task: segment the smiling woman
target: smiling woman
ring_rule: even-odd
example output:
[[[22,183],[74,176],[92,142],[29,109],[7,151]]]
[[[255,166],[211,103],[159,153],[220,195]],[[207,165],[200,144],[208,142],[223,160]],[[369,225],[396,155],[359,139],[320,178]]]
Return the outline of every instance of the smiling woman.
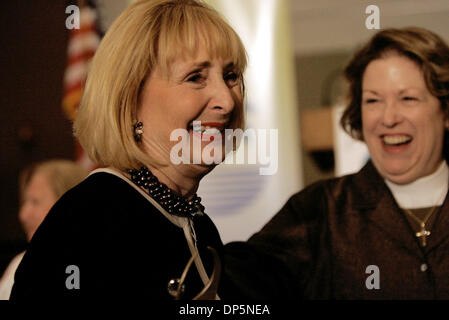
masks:
[[[390,56],[375,60],[368,64],[362,80],[362,112],[363,136],[368,148],[374,164],[381,175],[390,181],[399,184],[406,184],[433,173],[443,161],[443,140],[445,129],[448,129],[449,121],[442,108],[439,99],[431,94],[426,85],[420,66],[412,60],[392,52]]]
[[[187,131],[190,137],[243,127],[243,102],[244,92],[243,75],[246,65],[246,52],[239,37],[217,12],[198,0],[142,0],[135,3],[122,13],[108,31],[94,57],[81,104],[74,126],[75,134],[93,161],[102,168],[95,171],[83,182],[57,202],[34,237],[17,273],[12,299],[83,298],[166,299],[219,298],[216,294],[221,269],[220,258],[222,244],[218,233],[196,193],[201,178],[214,168],[215,163],[175,164],[170,161],[170,151],[175,143],[169,140],[171,133],[179,128]],[[66,287],[65,269],[69,266],[78,268],[81,279],[80,288]],[[202,128],[193,133],[192,123],[201,122]],[[209,142],[205,141],[199,147],[206,148]],[[188,272],[190,266],[196,270]]]
[[[449,199],[447,195],[449,179],[448,157],[449,99],[449,47],[440,37],[427,30],[415,28],[381,30],[354,55],[344,72],[349,84],[349,101],[341,122],[347,132],[366,143],[372,159],[356,174],[319,182],[294,195],[275,217],[246,243],[232,243],[226,246],[228,287],[221,296],[229,297],[321,299],[449,299]]]
[[[196,191],[187,179],[180,179],[186,184],[177,184],[171,179],[185,171],[191,176],[200,177],[212,170],[213,166],[202,163],[195,164],[194,157],[194,147],[190,148],[191,152],[189,164],[171,165],[170,152],[177,142],[168,139],[175,129],[183,128],[189,131],[192,145],[195,138],[193,124],[196,120],[201,124],[202,128],[196,132],[203,149],[210,141],[204,137],[213,127],[223,134],[225,129],[233,129],[242,128],[241,117],[243,109],[242,103],[243,99],[240,83],[241,75],[230,58],[214,57],[205,49],[204,45],[199,46],[196,56],[180,58],[173,61],[167,74],[163,74],[162,68],[156,67],[146,81],[142,89],[141,104],[136,118],[147,126],[142,136],[142,146],[146,153],[150,154],[155,164],[147,164],[155,175],[161,175],[159,179],[171,188],[181,194],[185,195],[192,190]],[[222,155],[225,156],[225,146],[223,138],[222,145]],[[195,180],[191,182],[197,184]]]

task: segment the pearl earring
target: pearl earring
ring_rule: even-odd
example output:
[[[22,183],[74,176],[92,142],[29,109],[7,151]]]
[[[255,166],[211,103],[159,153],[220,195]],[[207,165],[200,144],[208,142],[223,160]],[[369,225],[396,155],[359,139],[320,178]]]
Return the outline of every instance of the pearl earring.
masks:
[[[143,132],[143,123],[141,122],[139,122],[133,125],[134,133],[134,138],[136,142],[140,142],[142,137]]]

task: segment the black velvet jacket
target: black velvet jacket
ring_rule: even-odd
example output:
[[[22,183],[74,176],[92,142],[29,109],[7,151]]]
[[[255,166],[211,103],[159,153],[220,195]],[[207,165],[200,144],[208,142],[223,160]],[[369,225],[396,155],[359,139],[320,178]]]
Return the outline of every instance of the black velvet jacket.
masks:
[[[171,279],[180,277],[191,255],[182,229],[172,223],[128,183],[113,175],[106,173],[95,173],[64,195],[54,206],[36,232],[16,273],[11,300],[31,300],[68,298],[145,300],[152,299],[173,299],[168,295],[167,285]],[[212,245],[221,255],[222,245],[217,229],[207,215],[194,217],[194,223],[199,251],[207,272],[211,274],[212,256],[205,248]],[[193,264],[186,282],[185,298],[189,299],[199,293],[203,285]],[[65,282],[76,283],[68,278],[76,273],[66,268],[73,265],[79,268],[80,289],[68,289]]]
[[[265,299],[449,299],[449,201],[447,196],[433,224],[427,247],[421,247],[408,221],[397,205],[388,188],[372,164],[368,163],[359,173],[335,179],[319,182],[292,196],[278,214],[259,232],[252,236],[248,242],[231,243],[225,246],[226,280],[223,284],[222,298],[246,297]],[[368,266],[377,266],[379,273],[379,289],[372,288],[374,271]]]

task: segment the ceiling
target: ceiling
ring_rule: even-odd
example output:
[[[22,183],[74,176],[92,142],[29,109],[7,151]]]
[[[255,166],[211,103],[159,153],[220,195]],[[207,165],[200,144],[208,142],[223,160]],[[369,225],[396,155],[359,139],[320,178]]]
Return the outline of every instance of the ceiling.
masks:
[[[370,16],[364,12],[367,6],[373,4],[378,5],[380,12],[380,28],[390,27],[419,26],[432,30],[449,42],[449,0],[378,0],[374,1],[358,0],[287,0],[290,7],[290,17],[292,25],[292,37],[296,54],[305,55],[329,50],[338,51],[352,50],[356,46],[370,37],[377,30],[368,30],[365,26],[365,19]]]
[[[449,43],[449,0],[308,0],[276,0],[288,4],[292,29],[291,36],[296,55],[308,55],[331,51],[352,51],[358,45],[369,38],[376,30],[366,30],[365,21],[368,16],[365,12],[366,6],[374,4],[380,8],[380,28],[391,27],[418,26],[430,29],[440,35]],[[125,9],[130,0],[96,0],[99,7],[104,29]],[[244,1],[271,1],[269,0],[240,0]]]

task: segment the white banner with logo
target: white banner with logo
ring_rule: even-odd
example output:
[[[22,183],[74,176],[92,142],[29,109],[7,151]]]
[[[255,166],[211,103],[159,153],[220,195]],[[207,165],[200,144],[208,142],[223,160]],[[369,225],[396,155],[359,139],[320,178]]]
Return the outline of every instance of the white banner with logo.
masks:
[[[236,164],[221,164],[201,181],[198,193],[203,199],[206,210],[217,226],[224,242],[236,240],[245,240],[260,229],[284,204],[288,198],[302,187],[302,167],[300,154],[299,117],[296,93],[294,57],[290,35],[289,17],[286,0],[211,0],[206,1],[216,8],[228,21],[240,36],[248,52],[249,62],[245,77],[247,91],[246,110],[246,132],[255,133],[256,139],[250,134],[242,143],[238,152],[258,150],[256,164]]]

